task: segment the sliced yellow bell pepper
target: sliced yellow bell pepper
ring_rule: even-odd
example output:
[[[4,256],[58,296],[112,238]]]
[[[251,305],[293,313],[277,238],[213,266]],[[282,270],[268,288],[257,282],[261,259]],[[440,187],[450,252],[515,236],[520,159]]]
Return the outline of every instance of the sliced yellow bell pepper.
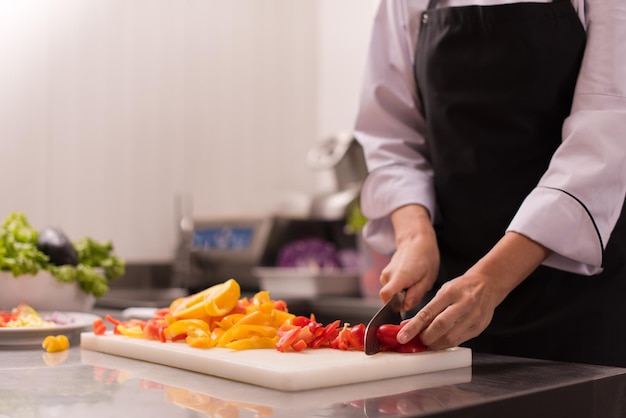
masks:
[[[266,302],[270,302],[271,300],[268,291],[260,291],[258,292],[257,292],[249,303],[251,305],[260,305]]]
[[[216,328],[212,331],[211,336],[211,338],[215,340],[216,340],[216,343],[222,335],[227,331],[225,330],[220,328]]]
[[[240,325],[264,325],[271,326],[273,321],[270,315],[261,311],[252,311],[239,319],[235,325],[239,326]]]
[[[207,292],[204,296],[205,300],[205,310],[207,315],[212,316],[223,316],[227,314],[236,306],[240,296],[240,286],[234,279],[230,279],[219,285],[213,286],[210,288],[211,292]]]
[[[235,307],[240,297],[240,286],[234,279],[230,279],[225,282],[210,287],[202,291],[186,297],[174,300],[169,307],[169,311],[172,316],[177,319],[184,319],[203,318],[207,316],[221,316],[225,315]]]
[[[295,315],[273,309],[271,311],[267,312],[263,310],[252,311],[240,319],[235,325],[260,325],[278,328],[284,323],[294,317]]]
[[[246,308],[246,312],[249,313],[257,311],[260,311],[265,313],[269,313],[273,311],[274,310],[274,306],[273,302],[262,302],[264,303],[254,304],[247,307]]]
[[[140,325],[136,325],[128,326],[121,324],[117,324],[116,329],[123,335],[133,338],[144,338],[143,329]]]
[[[196,329],[200,329],[208,333],[210,332],[209,324],[202,320],[198,319],[183,319],[178,321],[173,322],[165,328],[164,332],[166,339],[171,339],[178,335],[185,334],[189,334],[190,331]]]
[[[240,325],[237,324],[229,329],[220,336],[218,342],[218,346],[225,347],[229,343],[233,341],[248,338],[252,336],[274,337],[277,333],[277,329],[269,326],[253,325],[248,325],[244,324]]]
[[[274,321],[273,323],[276,328],[278,328],[283,324],[292,321],[296,316],[297,315],[287,312],[278,310],[274,310],[272,313],[273,319],[274,317]]]
[[[238,350],[254,349],[269,348],[275,348],[276,344],[278,340],[278,336],[273,337],[257,336],[251,336],[251,337],[230,342],[224,346],[227,348]]]
[[[223,329],[228,329],[235,325],[237,323],[244,318],[244,314],[237,313],[235,314],[231,314],[224,317],[223,317],[221,321],[216,322],[217,326]]]
[[[186,338],[186,342],[191,346],[197,348],[208,348],[215,347],[217,343],[217,338],[213,338],[211,334],[205,330],[200,328],[194,328],[189,331]]]

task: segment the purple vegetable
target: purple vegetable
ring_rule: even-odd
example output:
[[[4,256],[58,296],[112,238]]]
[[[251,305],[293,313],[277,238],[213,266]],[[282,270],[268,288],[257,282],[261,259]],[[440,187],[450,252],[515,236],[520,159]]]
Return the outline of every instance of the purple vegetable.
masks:
[[[282,267],[299,268],[306,267],[320,269],[335,269],[340,268],[340,264],[338,255],[333,244],[319,238],[306,238],[286,244],[279,252],[277,259],[277,266]]]
[[[351,249],[346,249],[338,251],[338,257],[342,268],[347,271],[359,271],[361,266],[361,257],[358,251]]]
[[[56,311],[55,311],[50,314],[44,316],[43,319],[46,321],[50,321],[56,323],[56,324],[61,326],[66,325],[70,325],[74,323],[74,318],[72,318],[60,312]]]
[[[58,266],[65,265],[69,265],[76,266],[78,263],[78,255],[73,245],[69,239],[61,230],[48,227],[39,231],[37,241],[37,245],[39,250],[48,256],[51,263]]]

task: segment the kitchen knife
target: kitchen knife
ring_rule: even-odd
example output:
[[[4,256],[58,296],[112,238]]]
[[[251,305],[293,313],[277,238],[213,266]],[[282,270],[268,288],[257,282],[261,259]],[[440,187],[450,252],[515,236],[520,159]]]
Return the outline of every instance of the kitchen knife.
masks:
[[[375,314],[366,327],[365,338],[364,342],[366,355],[372,355],[379,352],[379,341],[376,334],[379,327],[384,324],[399,324],[403,319],[401,312],[404,302],[405,291],[402,291],[393,295],[391,299]]]

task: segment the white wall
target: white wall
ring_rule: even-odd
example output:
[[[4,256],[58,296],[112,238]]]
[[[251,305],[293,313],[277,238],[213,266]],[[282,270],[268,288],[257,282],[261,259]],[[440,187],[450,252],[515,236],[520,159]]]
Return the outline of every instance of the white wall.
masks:
[[[0,155],[0,218],[15,210],[24,211],[35,226],[56,225],[75,238],[86,235],[103,240],[113,239],[118,254],[130,261],[157,261],[170,259],[176,239],[175,196],[181,193],[193,194],[195,217],[229,214],[264,214],[272,211],[290,192],[314,193],[321,179],[305,165],[306,152],[321,137],[352,126],[374,2],[359,0],[184,0],[1,0],[0,5]]]
[[[319,17],[318,39],[319,45],[319,60],[318,107],[319,111],[318,128],[323,136],[331,135],[338,130],[345,129],[349,122],[349,129],[356,115],[361,82],[361,77],[364,67],[374,9],[378,2],[377,0],[316,0]]]

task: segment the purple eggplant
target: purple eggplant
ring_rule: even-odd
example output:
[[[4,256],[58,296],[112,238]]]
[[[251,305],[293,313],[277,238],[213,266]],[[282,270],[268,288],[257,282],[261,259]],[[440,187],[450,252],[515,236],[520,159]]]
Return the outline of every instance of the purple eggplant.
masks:
[[[48,228],[41,229],[38,234],[37,245],[38,249],[49,257],[49,261],[53,264],[58,266],[63,265],[69,265],[76,266],[78,263],[78,255],[73,245],[66,235],[61,231],[55,228],[47,227]]]

